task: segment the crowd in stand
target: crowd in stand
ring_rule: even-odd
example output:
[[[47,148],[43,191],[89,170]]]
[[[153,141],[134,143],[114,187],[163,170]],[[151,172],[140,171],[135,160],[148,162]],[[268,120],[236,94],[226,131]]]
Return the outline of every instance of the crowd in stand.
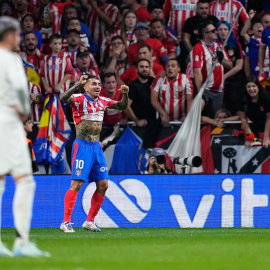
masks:
[[[146,127],[144,142],[146,147],[155,147],[155,141],[160,127],[168,125],[170,121],[183,121],[190,108],[194,98],[203,85],[204,89],[202,101],[202,121],[222,128],[224,120],[241,120],[248,141],[253,141],[255,137],[260,138],[264,146],[269,146],[270,107],[267,89],[270,85],[269,80],[270,12],[258,12],[252,10],[248,12],[239,0],[181,0],[177,1],[169,0],[160,1],[136,0],[84,0],[64,1],[42,0],[1,0],[1,16],[12,16],[22,23],[21,44],[17,51],[21,56],[29,82],[29,93],[32,106],[32,119],[35,123],[40,121],[45,94],[59,95],[78,82],[81,75],[90,74],[100,76],[103,84],[102,95],[117,100],[122,99],[118,86],[124,83],[130,85],[129,106],[126,111],[107,110],[103,123],[112,126],[118,122],[125,125],[128,120],[133,121],[140,127]],[[239,12],[239,17],[226,44],[224,44],[233,22]],[[259,128],[250,128],[248,120],[263,123]],[[218,118],[215,114],[222,109],[228,118]],[[213,72],[210,72],[214,62],[217,62]]]

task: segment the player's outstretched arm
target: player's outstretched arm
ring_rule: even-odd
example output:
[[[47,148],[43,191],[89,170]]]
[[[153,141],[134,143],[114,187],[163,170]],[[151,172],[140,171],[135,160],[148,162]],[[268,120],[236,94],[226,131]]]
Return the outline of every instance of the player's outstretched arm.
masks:
[[[68,104],[73,102],[73,99],[72,94],[77,91],[80,87],[81,86],[85,84],[88,78],[88,76],[86,75],[82,75],[84,76],[81,76],[79,81],[78,84],[75,85],[62,94],[61,93],[60,98],[61,102],[67,103]]]
[[[122,101],[114,101],[112,108],[114,109],[121,110],[125,110],[128,106],[128,97],[129,87],[126,85],[121,85],[120,90],[119,88],[120,94],[121,92],[123,96],[121,100]]]

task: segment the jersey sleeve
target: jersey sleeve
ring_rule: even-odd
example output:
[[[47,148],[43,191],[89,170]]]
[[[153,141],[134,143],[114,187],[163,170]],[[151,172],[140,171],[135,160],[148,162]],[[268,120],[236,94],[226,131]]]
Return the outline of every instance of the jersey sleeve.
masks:
[[[194,90],[193,89],[193,85],[191,80],[187,75],[186,78],[186,83],[185,92],[186,96],[188,94],[193,94]]]
[[[129,80],[130,75],[131,67],[129,68],[120,75],[120,79],[124,82],[128,82]]]
[[[202,68],[202,51],[199,45],[199,43],[197,44],[193,47],[192,54],[192,60],[193,68]]]
[[[66,58],[66,61],[65,74],[72,74],[73,72],[73,68],[70,57],[68,55]]]
[[[238,60],[245,58],[243,57],[242,48],[242,47],[241,45],[237,40],[235,45],[236,49],[235,47],[235,52],[236,60]]]
[[[170,14],[171,8],[171,0],[166,0],[163,6],[164,18],[168,18]]]
[[[160,86],[161,82],[160,78],[161,79],[160,75],[159,77],[158,75],[154,80],[151,86],[151,90],[155,91],[155,92],[159,93]]]
[[[14,55],[6,65],[6,69],[5,76],[10,86],[10,91],[6,91],[9,96],[9,105],[15,105],[19,107],[21,113],[28,114],[30,113],[30,105],[29,94],[27,78],[25,72],[21,59],[18,55]]]
[[[159,40],[155,40],[154,43],[157,48],[158,53],[159,57],[159,58],[167,54],[167,50],[165,49],[163,45]]]
[[[237,2],[238,11],[241,7],[242,8],[241,12],[239,18],[240,16],[240,20],[244,23],[247,19],[248,20],[249,17],[244,7],[243,6],[240,2]]]
[[[80,94],[73,94],[71,95],[73,98],[73,103],[76,102],[81,102],[82,100],[82,96],[84,95]]]
[[[39,76],[41,77],[45,77],[45,69],[44,71],[45,64],[45,60],[42,60],[40,68],[40,72]]]
[[[192,18],[188,18],[185,23],[183,28],[183,32],[187,33],[191,35],[193,31],[193,28],[191,22],[193,21],[189,20]]]

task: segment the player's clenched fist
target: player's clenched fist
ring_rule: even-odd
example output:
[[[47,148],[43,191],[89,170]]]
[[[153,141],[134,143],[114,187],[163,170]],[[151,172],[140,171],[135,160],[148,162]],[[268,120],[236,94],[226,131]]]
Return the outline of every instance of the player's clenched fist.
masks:
[[[88,79],[88,75],[83,75],[80,77],[79,84],[85,84],[86,83]]]
[[[120,90],[119,88],[120,93],[124,94],[128,94],[129,90],[129,87],[126,85],[121,85]]]

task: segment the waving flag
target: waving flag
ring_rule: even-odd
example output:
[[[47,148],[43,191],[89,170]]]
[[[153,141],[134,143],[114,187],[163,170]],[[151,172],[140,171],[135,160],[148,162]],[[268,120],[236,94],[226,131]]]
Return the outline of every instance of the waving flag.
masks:
[[[36,157],[37,163],[43,165],[48,164],[52,164],[52,174],[61,174],[65,171],[64,148],[66,144],[72,135],[72,131],[68,122],[66,118],[58,95],[54,95],[48,94],[45,100],[44,107],[40,122],[39,131],[36,139],[33,146]]]
[[[146,149],[142,145],[142,139],[138,136],[128,127],[127,127],[123,134],[117,142],[114,149],[113,159],[110,171],[111,174],[135,174],[144,173],[145,167],[147,160],[145,159]]]

